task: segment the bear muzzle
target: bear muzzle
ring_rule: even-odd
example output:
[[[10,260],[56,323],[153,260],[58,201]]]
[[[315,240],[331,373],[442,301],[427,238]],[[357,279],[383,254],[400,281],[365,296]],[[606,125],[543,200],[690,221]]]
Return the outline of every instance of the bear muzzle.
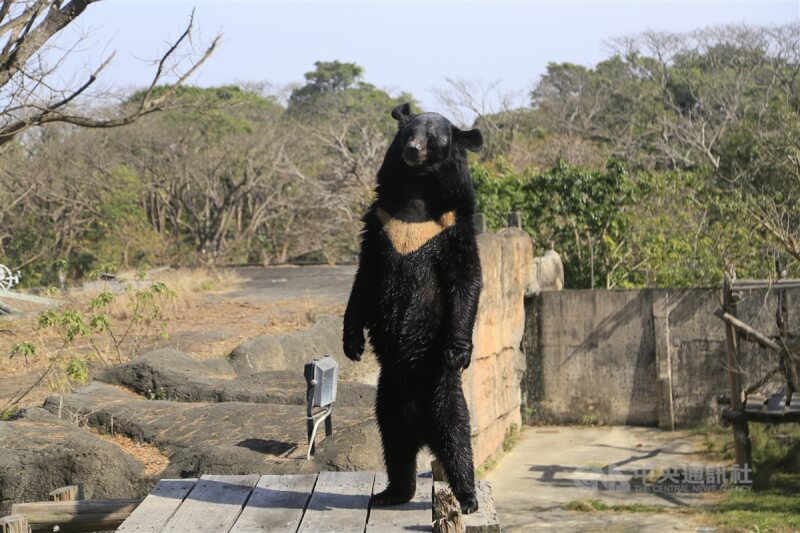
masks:
[[[427,152],[425,144],[411,139],[404,148],[402,156],[404,161],[410,166],[418,166],[424,163],[427,155]]]

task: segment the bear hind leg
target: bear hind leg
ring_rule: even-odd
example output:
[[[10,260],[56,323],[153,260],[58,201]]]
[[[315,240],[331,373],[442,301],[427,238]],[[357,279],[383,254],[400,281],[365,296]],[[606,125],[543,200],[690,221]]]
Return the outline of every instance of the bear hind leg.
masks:
[[[378,506],[385,506],[406,503],[412,499],[416,490],[416,464],[417,456],[423,442],[415,399],[407,397],[407,390],[398,389],[385,382],[379,382],[376,409],[377,420],[380,431],[385,465],[389,483],[387,489],[371,497],[371,504]]]
[[[435,398],[433,407],[435,424],[431,432],[430,446],[442,465],[452,490],[459,502],[463,514],[470,514],[478,509],[478,503],[475,491],[475,484],[473,458],[471,443],[469,414],[458,376],[444,376],[442,382]]]
[[[381,427],[385,464],[389,483],[387,488],[381,492],[372,496],[371,504],[377,506],[387,506],[405,503],[413,499],[416,489],[416,461],[418,452],[421,444],[409,434],[401,435],[394,431],[385,431]]]

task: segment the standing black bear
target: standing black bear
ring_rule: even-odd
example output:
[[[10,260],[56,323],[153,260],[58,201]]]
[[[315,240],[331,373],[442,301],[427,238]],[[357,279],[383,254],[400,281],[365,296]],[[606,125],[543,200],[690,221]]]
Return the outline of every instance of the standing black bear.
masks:
[[[410,105],[402,104],[391,112],[400,125],[377,176],[376,199],[365,216],[359,266],[344,318],[343,342],[345,355],[357,361],[364,351],[364,327],[368,332],[381,368],[376,401],[376,411],[390,486],[372,498],[374,505],[391,505],[409,501],[415,493],[416,457],[421,447],[427,444],[442,464],[464,514],[477,510],[468,410],[461,387],[461,370],[470,364],[473,329],[481,286],[481,272],[473,222],[475,200],[465,150],[478,151],[483,146],[480,130],[461,131],[438,113],[411,114]]]

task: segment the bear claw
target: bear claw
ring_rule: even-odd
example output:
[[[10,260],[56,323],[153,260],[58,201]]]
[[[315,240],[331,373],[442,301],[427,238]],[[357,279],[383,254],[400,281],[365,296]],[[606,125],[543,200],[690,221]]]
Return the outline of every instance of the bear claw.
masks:
[[[362,331],[361,332],[345,334],[343,341],[343,350],[348,358],[354,361],[360,361],[365,347],[365,339]]]
[[[470,514],[478,510],[478,502],[476,497],[473,493],[473,495],[465,496],[463,500],[459,499],[462,514]]]

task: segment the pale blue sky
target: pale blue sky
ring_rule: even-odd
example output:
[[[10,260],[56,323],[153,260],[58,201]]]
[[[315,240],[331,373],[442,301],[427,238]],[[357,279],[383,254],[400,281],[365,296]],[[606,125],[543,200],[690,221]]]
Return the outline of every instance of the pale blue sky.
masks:
[[[392,92],[411,91],[428,110],[439,110],[440,105],[432,91],[448,77],[501,81],[505,88],[525,93],[552,60],[591,65],[608,55],[607,39],[648,30],[683,31],[724,23],[779,24],[800,20],[800,1],[547,1],[475,1],[395,2],[382,0],[353,2],[195,1],[106,0],[92,5],[63,38],[70,39],[79,31],[90,35],[82,45],[80,65],[71,61],[71,67],[96,65],[103,54],[115,49],[118,55],[104,75],[105,84],[123,88],[144,85],[152,70],[144,60],[159,56],[167,41],[179,35],[193,7],[201,39],[209,39],[218,32],[225,34],[220,47],[192,82],[205,86],[243,81],[270,82],[278,85],[303,82],[303,73],[312,69],[314,60],[337,60],[357,62],[366,69],[365,80]]]

